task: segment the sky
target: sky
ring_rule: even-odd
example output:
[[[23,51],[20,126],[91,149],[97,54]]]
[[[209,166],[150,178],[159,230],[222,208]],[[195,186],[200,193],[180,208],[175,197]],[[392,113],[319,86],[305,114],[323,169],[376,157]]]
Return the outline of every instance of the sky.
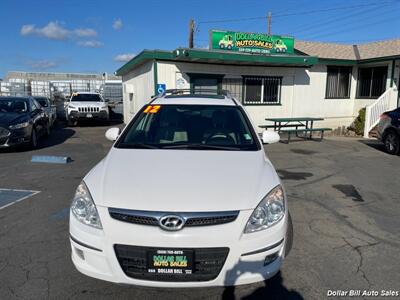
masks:
[[[4,77],[8,71],[29,71],[99,73],[113,73],[127,61],[144,49],[174,50],[178,47],[187,47],[189,22],[192,17],[195,22],[195,47],[204,48],[208,46],[209,30],[218,29],[265,33],[267,28],[266,14],[272,12],[271,34],[290,35],[299,40],[334,42],[354,44],[394,38],[400,38],[400,0],[282,0],[278,1],[262,0],[211,0],[188,0],[184,1],[166,0],[125,1],[119,0],[110,1],[98,0],[1,0],[0,11],[0,78]]]

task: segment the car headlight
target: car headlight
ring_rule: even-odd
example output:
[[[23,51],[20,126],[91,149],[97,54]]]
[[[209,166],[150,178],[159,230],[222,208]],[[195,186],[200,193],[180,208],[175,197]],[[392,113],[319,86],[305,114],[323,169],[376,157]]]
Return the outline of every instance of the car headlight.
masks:
[[[84,224],[100,229],[102,229],[102,225],[95,205],[86,184],[82,181],[77,188],[75,194],[74,198],[71,205],[71,210],[73,214],[78,220]]]
[[[19,129],[28,127],[30,123],[28,122],[25,122],[17,124],[13,125],[10,125],[9,128],[12,129]]]
[[[72,109],[76,109],[77,108],[73,105],[70,104],[69,103],[68,108]]]
[[[249,233],[258,231],[266,229],[272,226],[278,222],[282,219],[285,213],[285,203],[284,192],[282,186],[278,185],[267,194],[259,204],[253,212],[248,221],[245,228],[244,232]]]

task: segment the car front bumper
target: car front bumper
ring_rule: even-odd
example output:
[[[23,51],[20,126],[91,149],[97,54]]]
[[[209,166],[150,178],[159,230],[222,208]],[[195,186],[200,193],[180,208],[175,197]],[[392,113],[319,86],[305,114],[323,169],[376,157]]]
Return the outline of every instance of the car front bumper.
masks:
[[[288,212],[281,221],[270,228],[259,232],[244,234],[243,230],[252,211],[241,211],[237,219],[233,222],[225,224],[210,226],[184,228],[180,231],[172,232],[165,231],[155,226],[138,225],[119,221],[111,218],[106,207],[97,207],[103,226],[103,230],[90,227],[79,222],[74,216],[70,213],[70,239],[72,250],[72,260],[76,268],[82,273],[88,276],[115,283],[156,287],[198,287],[242,285],[266,280],[274,276],[279,270],[284,259],[288,218]],[[207,248],[228,247],[229,252],[221,269],[214,279],[205,281],[172,281],[144,280],[127,276],[120,265],[113,245],[121,245],[177,249],[189,248],[194,250]],[[266,264],[266,257],[272,255],[277,256],[275,260]]]
[[[30,127],[11,130],[9,130],[9,134],[0,136],[0,148],[6,148],[19,145],[23,145],[29,143],[30,141],[30,137],[31,127],[29,126]]]
[[[103,111],[95,112],[85,112],[71,111],[69,114],[69,119],[72,120],[109,120],[109,115],[107,111],[101,110]]]

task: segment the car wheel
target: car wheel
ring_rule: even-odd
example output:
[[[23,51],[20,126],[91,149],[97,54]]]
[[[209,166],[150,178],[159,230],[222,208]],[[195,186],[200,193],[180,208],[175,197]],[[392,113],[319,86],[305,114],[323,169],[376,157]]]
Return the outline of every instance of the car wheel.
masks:
[[[73,127],[75,127],[77,125],[77,121],[75,120],[68,120],[67,124],[68,122],[68,126]]]
[[[285,256],[286,258],[289,254],[292,248],[293,244],[293,234],[294,236],[293,230],[293,226],[292,219],[290,213],[288,215],[288,227],[286,237],[285,252]]]
[[[391,131],[385,135],[383,140],[387,153],[394,155],[399,154],[400,150],[400,137],[395,132]]]
[[[35,128],[33,128],[31,133],[30,142],[30,148],[32,149],[36,149],[38,144],[37,133]]]

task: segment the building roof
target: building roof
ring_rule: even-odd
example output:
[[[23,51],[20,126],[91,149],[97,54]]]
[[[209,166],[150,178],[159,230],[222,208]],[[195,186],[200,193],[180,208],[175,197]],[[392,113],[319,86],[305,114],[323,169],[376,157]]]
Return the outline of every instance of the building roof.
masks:
[[[389,57],[400,56],[400,39],[394,39],[354,45],[334,43],[330,43],[306,41],[295,41],[295,49],[307,55],[316,56],[323,59],[358,60],[362,60]]]
[[[339,64],[354,64],[385,59],[391,59],[400,58],[400,39],[387,40],[354,45],[335,43],[331,43],[295,40],[295,55],[281,54],[283,55],[259,55],[226,51],[222,50],[214,50],[179,48],[172,51],[152,50],[144,50],[116,71],[116,76],[122,76],[137,66],[147,61],[155,60],[205,63],[245,65],[284,66],[293,66],[308,67],[318,63],[319,59],[326,60],[334,60]]]
[[[190,49],[186,48],[179,48],[172,51],[152,50],[144,50],[120,68],[116,73],[119,76],[124,75],[137,66],[147,61],[156,60],[205,63],[224,64],[247,65],[259,66],[261,65],[294,66],[307,67],[315,64],[318,62],[318,58],[313,56],[295,55],[258,55],[243,53],[231,52],[220,50]]]

